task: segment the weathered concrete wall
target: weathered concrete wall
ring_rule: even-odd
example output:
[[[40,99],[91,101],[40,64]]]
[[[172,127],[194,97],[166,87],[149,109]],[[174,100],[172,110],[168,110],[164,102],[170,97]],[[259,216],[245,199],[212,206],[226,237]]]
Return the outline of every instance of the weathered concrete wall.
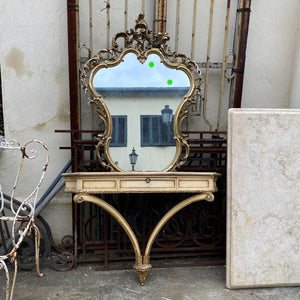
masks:
[[[299,36],[297,32],[300,8],[300,4],[298,0],[292,0],[288,2],[280,1],[264,0],[266,1],[252,1],[247,50],[245,73],[242,106],[246,108],[288,108],[289,106],[292,85],[295,74],[294,70],[295,64],[295,53]]]
[[[67,13],[66,2],[58,0],[46,1],[29,0],[16,2],[7,0],[2,0],[0,6],[1,45],[0,58],[2,78],[4,110],[5,134],[7,138],[14,138],[22,143],[33,138],[40,139],[48,146],[50,154],[50,164],[41,193],[47,188],[70,158],[69,151],[59,151],[59,145],[69,145],[69,136],[55,133],[54,129],[65,129],[69,128],[68,66],[67,51]],[[59,223],[61,230],[57,231],[58,235],[70,234],[71,230],[70,213],[68,212],[65,219],[60,216],[54,217],[60,206],[67,206],[70,212],[70,196],[61,194],[55,207],[50,205],[47,214],[42,214],[47,218],[50,214],[52,219],[50,225]],[[4,151],[0,159],[0,181],[5,191],[9,189],[7,185],[11,178],[10,169],[13,158]],[[22,178],[21,187],[22,192],[19,197],[27,193],[34,173]],[[33,173],[38,172],[34,168]]]
[[[294,58],[294,64],[291,90],[290,101],[290,108],[300,108],[300,19],[298,18],[297,30],[296,39],[296,46]],[[299,17],[300,12],[300,8],[298,14]]]

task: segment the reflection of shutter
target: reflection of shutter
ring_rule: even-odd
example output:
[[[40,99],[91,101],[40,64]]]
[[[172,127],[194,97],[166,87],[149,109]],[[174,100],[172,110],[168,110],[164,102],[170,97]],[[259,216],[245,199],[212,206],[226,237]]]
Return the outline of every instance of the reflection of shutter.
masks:
[[[126,115],[124,116],[112,116],[112,124],[113,128],[112,133],[112,139],[110,143],[110,146],[113,147],[126,147],[127,145],[127,117]]]
[[[150,129],[150,131],[152,139],[152,146],[160,146],[161,141],[160,128],[160,116],[151,116]]]
[[[160,147],[165,146],[173,146],[175,145],[173,129],[173,122],[167,125],[162,122],[162,115],[141,115],[140,120],[141,118],[141,146],[143,147],[156,146]]]

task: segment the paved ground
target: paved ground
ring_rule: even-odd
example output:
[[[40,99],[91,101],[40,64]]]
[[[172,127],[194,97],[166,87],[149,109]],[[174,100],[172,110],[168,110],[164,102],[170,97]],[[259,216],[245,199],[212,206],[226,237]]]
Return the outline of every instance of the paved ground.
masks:
[[[211,267],[201,267],[153,269],[149,274],[146,282],[144,286],[139,285],[137,274],[132,270],[118,271],[96,271],[94,265],[79,265],[78,267],[66,272],[58,272],[49,267],[43,265],[42,270],[46,276],[39,279],[34,271],[19,271],[15,291],[15,295],[14,299],[31,300],[46,300],[50,299],[69,300],[85,300],[90,299],[117,300],[121,299],[132,300],[136,299],[143,300],[165,300],[170,299],[174,300],[215,299],[244,299],[248,300],[255,299],[278,299],[289,300],[300,299],[300,287],[273,288],[257,289],[229,290],[225,288],[225,266]],[[3,276],[1,276],[0,281],[4,288]],[[0,299],[4,299],[1,292]]]

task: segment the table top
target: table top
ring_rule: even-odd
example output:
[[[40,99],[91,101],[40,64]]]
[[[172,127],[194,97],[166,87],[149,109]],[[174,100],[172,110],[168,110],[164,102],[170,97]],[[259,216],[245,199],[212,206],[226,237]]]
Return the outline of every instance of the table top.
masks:
[[[86,193],[90,194],[105,193],[189,193],[212,192],[217,192],[216,182],[220,174],[212,172],[76,172],[62,174],[66,182],[65,187],[65,192],[78,193]]]

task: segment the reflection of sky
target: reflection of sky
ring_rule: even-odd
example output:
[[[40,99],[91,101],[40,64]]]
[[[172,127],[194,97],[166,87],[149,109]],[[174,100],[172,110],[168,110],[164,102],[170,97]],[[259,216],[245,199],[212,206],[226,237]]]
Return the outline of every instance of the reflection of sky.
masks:
[[[95,76],[93,82],[95,88],[132,88],[136,87],[149,88],[160,88],[171,87],[175,88],[182,87],[189,87],[190,83],[187,75],[182,71],[168,68],[161,63],[159,55],[153,54],[149,55],[147,59],[143,65],[138,61],[135,54],[131,53],[124,56],[124,62],[121,62],[117,67],[100,69]]]

